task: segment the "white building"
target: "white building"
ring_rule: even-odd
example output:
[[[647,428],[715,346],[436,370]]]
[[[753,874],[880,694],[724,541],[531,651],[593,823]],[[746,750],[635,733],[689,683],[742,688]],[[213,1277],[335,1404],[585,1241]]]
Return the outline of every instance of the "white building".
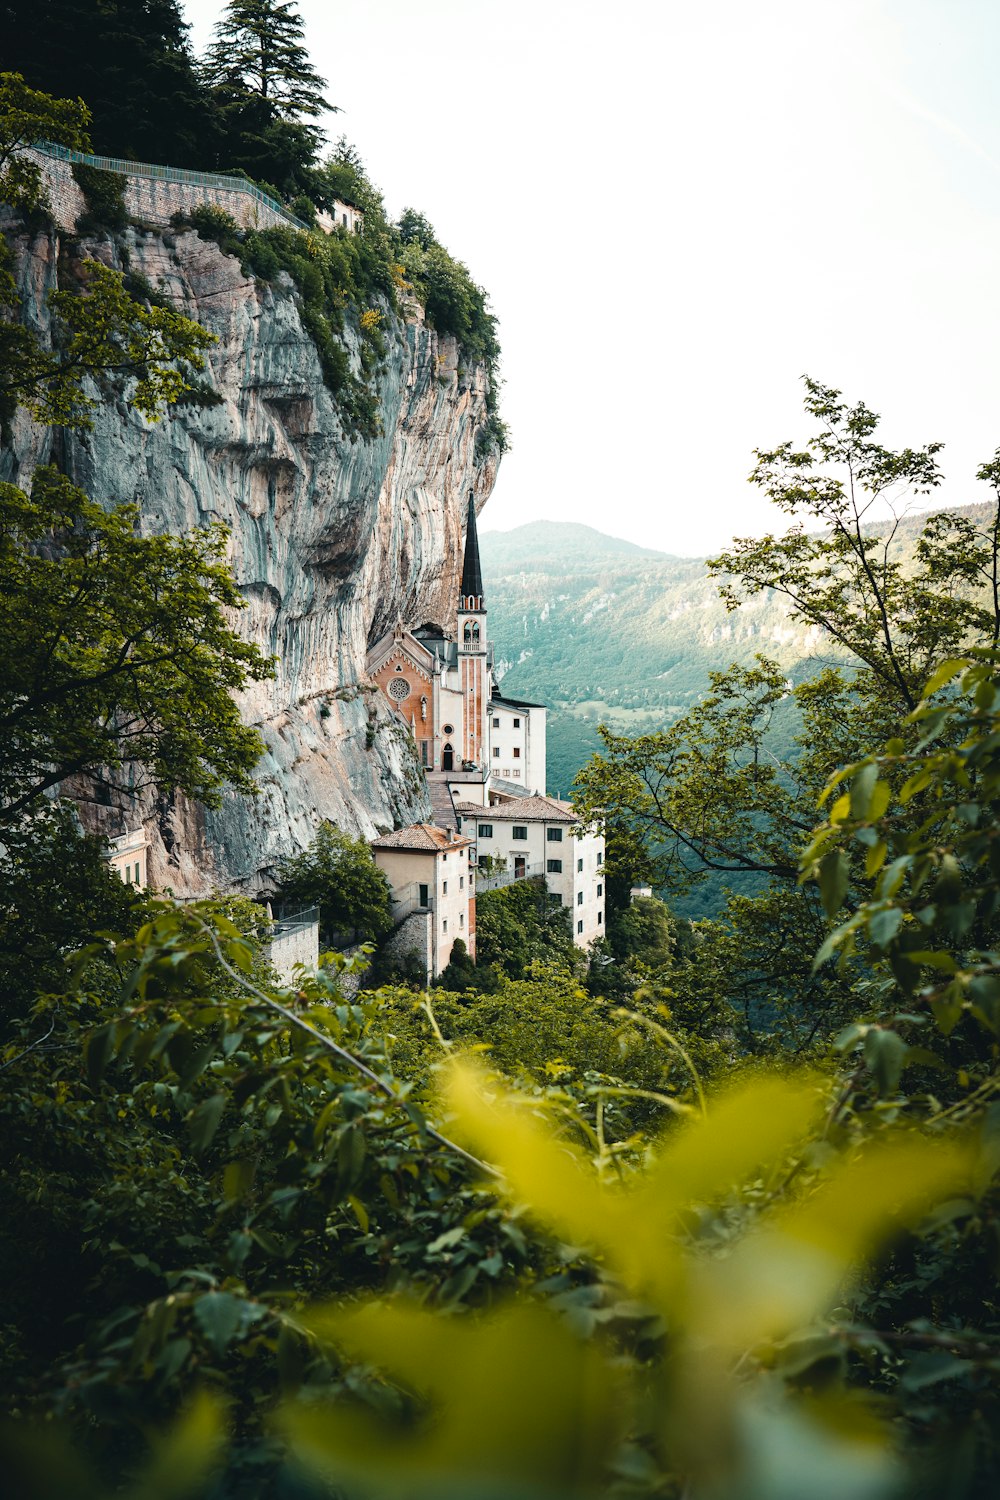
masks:
[[[328,234],[333,233],[335,229],[342,228],[352,234],[363,232],[364,213],[355,206],[334,198],[332,211],[318,210],[316,214],[317,224]]]
[[[494,692],[490,700],[490,770],[493,777],[516,785],[527,792],[546,794],[546,710],[543,705],[507,698]]]
[[[488,889],[524,878],[543,878],[550,892],[569,910],[575,944],[585,948],[605,932],[604,834],[585,830],[570,804],[543,796],[502,797],[495,793],[487,807],[468,800],[455,802],[462,832],[475,840],[474,857],[480,869],[479,889]]]
[[[147,858],[150,842],[143,828],[139,827],[118,837],[109,839],[110,850],[109,861],[111,868],[117,871],[124,883],[143,889],[147,888],[148,880]]]
[[[475,869],[470,867],[469,853],[474,841],[458,832],[428,824],[419,824],[384,835],[372,842],[373,857],[390,884],[397,935],[389,941],[398,957],[410,950],[418,952],[430,982],[447,966],[455,939],[462,938],[471,956],[475,956]]]

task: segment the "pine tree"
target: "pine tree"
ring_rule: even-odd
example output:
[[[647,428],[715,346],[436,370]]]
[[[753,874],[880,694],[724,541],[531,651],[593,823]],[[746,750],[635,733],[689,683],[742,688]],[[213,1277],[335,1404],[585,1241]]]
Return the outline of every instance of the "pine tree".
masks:
[[[28,86],[61,98],[82,97],[91,110],[93,147],[98,153],[197,169],[211,166],[218,150],[212,98],[198,81],[179,0],[0,0],[0,31],[3,69],[22,73]]]
[[[273,118],[292,121],[316,117],[331,108],[322,93],[326,83],[313,67],[302,41],[304,25],[291,0],[229,0],[224,15],[215,28],[215,40],[203,61],[203,75],[209,86],[229,96],[254,95],[269,104]]]

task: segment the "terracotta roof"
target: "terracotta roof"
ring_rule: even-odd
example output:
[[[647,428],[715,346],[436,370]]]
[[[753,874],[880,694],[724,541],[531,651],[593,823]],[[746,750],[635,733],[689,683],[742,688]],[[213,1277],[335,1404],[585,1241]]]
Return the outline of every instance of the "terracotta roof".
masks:
[[[475,815],[482,821],[543,822],[577,823],[581,820],[572,810],[570,804],[538,795],[508,799],[505,803],[492,804],[486,807],[471,802],[459,801],[455,804],[456,812],[464,817]]]
[[[405,850],[436,853],[468,845],[473,841],[460,835],[449,835],[449,831],[430,824],[418,824],[383,835],[371,842],[372,849]]]

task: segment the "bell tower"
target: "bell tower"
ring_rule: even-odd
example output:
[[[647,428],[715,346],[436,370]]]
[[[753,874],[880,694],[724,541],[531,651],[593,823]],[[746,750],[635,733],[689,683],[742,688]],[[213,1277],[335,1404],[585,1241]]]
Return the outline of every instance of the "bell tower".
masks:
[[[474,762],[488,772],[489,741],[488,722],[489,683],[487,625],[478,542],[474,492],[469,490],[464,557],[457,616],[457,646],[461,685],[464,701],[462,759]]]

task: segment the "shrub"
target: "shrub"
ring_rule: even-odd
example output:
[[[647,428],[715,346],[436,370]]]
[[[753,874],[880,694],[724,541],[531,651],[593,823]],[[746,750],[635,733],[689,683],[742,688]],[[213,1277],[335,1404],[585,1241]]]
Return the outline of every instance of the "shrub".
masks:
[[[102,230],[119,233],[126,227],[127,217],[124,194],[126,182],[126,175],[101,168],[96,168],[83,163],[73,163],[72,174],[83,194],[87,205],[87,214],[80,217],[78,227],[83,231]]]

